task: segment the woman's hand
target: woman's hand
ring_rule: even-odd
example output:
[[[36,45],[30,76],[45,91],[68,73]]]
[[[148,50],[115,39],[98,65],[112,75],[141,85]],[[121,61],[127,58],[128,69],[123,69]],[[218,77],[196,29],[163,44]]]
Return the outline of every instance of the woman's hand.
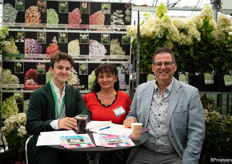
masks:
[[[125,128],[131,128],[131,123],[136,123],[137,122],[135,118],[134,117],[131,117],[127,118],[127,119],[123,121],[123,124]]]

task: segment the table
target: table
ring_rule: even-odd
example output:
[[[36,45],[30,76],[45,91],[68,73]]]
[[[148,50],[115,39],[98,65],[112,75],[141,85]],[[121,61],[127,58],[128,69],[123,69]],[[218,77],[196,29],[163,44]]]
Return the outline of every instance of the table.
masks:
[[[50,145],[48,146],[49,148],[54,149],[60,151],[74,151],[79,152],[92,153],[96,153],[96,157],[95,162],[98,164],[100,159],[101,153],[105,153],[109,152],[118,151],[129,149],[136,147],[141,146],[148,140],[148,133],[142,133],[140,141],[133,141],[135,145],[135,146],[117,147],[101,147],[99,146],[87,148],[83,148],[67,149],[60,145]],[[87,132],[89,135],[93,143],[95,144],[94,138],[93,137],[93,133],[91,132]]]

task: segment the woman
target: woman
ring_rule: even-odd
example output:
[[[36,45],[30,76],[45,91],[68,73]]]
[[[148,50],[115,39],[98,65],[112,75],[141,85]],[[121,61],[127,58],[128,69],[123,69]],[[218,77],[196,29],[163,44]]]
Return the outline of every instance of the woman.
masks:
[[[118,72],[116,66],[112,64],[105,63],[98,66],[95,70],[96,79],[95,80],[92,88],[90,93],[84,96],[84,101],[86,104],[88,108],[92,113],[92,119],[90,120],[107,121],[111,121],[114,123],[118,124],[122,124],[124,120],[130,109],[131,101],[131,100],[127,93],[122,92],[118,90],[119,88]]]
[[[130,97],[125,93],[118,90],[119,88],[118,72],[116,66],[113,64],[109,64],[105,63],[98,66],[95,70],[95,74],[96,78],[94,82],[90,93],[84,96],[84,101],[89,110],[92,112],[92,120],[104,121],[108,121],[110,120],[114,123],[118,124],[122,124],[124,120],[130,109],[131,101]],[[101,156],[100,161],[105,164],[119,163],[123,163],[123,161],[126,161],[129,152],[124,153],[120,152],[115,153],[102,153]]]

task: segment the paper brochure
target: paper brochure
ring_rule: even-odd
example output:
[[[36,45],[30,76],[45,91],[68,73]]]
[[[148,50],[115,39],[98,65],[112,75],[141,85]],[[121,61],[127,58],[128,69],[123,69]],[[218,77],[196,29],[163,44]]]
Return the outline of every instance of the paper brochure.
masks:
[[[76,148],[84,148],[95,147],[95,146],[91,140],[88,134],[76,134],[78,135],[70,136],[60,136],[60,145],[63,146],[63,147],[68,149],[73,148],[71,149]]]
[[[121,147],[130,146],[134,146],[134,145],[133,141],[128,137],[130,136],[124,135],[111,135],[97,134],[92,135],[94,136],[95,143],[97,146],[112,147]]]

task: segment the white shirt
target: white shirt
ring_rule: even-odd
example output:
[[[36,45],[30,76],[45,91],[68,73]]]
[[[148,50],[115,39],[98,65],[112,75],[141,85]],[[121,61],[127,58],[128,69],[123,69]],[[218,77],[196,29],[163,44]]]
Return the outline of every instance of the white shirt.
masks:
[[[53,83],[53,81],[52,81],[54,89],[54,92],[55,90],[58,106],[58,111],[60,112],[61,107],[64,95],[65,95],[65,85],[62,91],[62,95],[61,96],[59,88]],[[58,119],[53,121],[49,124],[51,125],[53,129],[57,130],[59,129],[58,126]],[[63,111],[61,115],[61,118],[64,118],[65,116],[65,104],[64,107]],[[57,116],[57,112],[55,108],[54,111],[55,109],[55,116]]]

